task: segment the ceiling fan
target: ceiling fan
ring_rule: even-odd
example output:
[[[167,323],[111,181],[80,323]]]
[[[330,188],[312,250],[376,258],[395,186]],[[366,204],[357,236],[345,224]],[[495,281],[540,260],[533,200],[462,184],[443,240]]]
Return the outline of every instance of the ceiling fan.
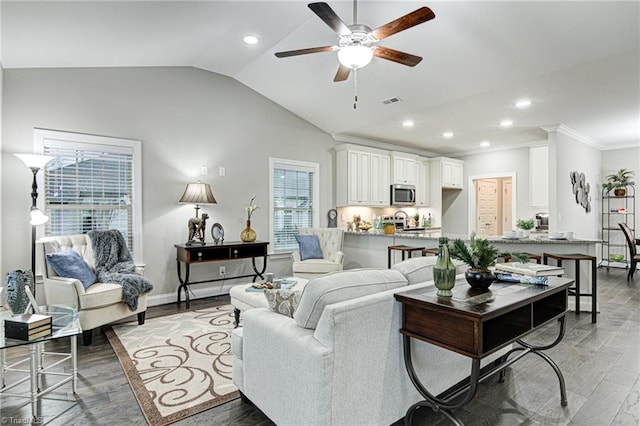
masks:
[[[338,35],[338,45],[326,46],[279,52],[275,53],[276,57],[280,58],[315,53],[337,51],[340,64],[333,82],[345,81],[348,77],[351,71],[366,66],[374,56],[408,66],[413,67],[421,61],[422,57],[378,45],[377,42],[397,33],[435,18],[434,12],[427,7],[422,7],[414,11],[373,30],[369,26],[357,23],[357,0],[353,1],[353,25],[346,25],[327,3],[321,2],[311,3],[307,6]]]

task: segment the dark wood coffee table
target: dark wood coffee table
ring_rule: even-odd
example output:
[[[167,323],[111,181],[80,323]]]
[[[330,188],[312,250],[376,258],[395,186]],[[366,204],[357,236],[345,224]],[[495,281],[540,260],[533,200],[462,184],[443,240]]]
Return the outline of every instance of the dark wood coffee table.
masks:
[[[438,297],[434,287],[397,293],[395,297],[402,305],[402,328],[405,365],[413,384],[425,400],[418,402],[408,409],[404,424],[410,424],[415,410],[423,405],[445,414],[454,424],[463,425],[453,412],[473,399],[479,382],[499,372],[503,378],[505,368],[529,353],[534,353],[546,361],[556,373],[560,386],[561,405],[567,406],[565,382],[559,367],[544,351],[557,345],[564,336],[568,296],[568,289],[574,281],[566,278],[550,277],[548,286],[494,282],[488,291],[478,291],[471,289],[464,279],[456,281],[452,297]],[[411,356],[411,338],[415,338],[472,358],[471,373],[468,380],[436,396],[430,394],[415,373]],[[543,346],[533,346],[521,340],[526,335],[556,319],[560,324],[558,336],[551,344]],[[480,370],[481,359],[515,342],[516,346],[499,359],[493,366]]]

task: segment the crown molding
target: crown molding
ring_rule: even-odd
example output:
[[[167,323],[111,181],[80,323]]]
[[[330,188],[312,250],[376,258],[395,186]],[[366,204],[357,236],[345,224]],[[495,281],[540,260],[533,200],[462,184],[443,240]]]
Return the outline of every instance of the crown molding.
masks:
[[[557,126],[541,127],[541,128],[548,133],[555,132],[561,133],[567,136],[571,137],[580,142],[584,144],[592,147],[597,149],[601,151],[606,149],[607,147],[594,138],[579,132],[563,124]]]
[[[604,151],[623,149],[634,148],[640,148],[640,141],[636,142],[620,143],[616,144],[608,145],[603,148]]]

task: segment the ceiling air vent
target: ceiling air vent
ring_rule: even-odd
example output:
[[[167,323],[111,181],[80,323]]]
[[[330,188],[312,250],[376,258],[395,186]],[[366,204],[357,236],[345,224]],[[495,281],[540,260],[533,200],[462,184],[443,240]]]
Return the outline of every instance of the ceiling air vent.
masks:
[[[393,97],[386,99],[382,100],[382,103],[385,105],[394,104],[392,103],[402,102],[402,100],[398,97]]]

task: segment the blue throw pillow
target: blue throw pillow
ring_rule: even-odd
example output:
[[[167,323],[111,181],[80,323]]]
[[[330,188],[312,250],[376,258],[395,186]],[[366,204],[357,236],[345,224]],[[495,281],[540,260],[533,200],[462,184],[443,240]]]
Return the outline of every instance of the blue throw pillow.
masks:
[[[323,259],[323,253],[320,245],[318,236],[314,234],[299,234],[295,236],[295,237],[299,245],[299,249],[301,260],[312,259]]]
[[[56,273],[57,274],[62,277],[78,279],[86,289],[96,282],[96,278],[89,266],[76,251],[70,249],[64,251],[47,254],[46,259],[49,264]]]

